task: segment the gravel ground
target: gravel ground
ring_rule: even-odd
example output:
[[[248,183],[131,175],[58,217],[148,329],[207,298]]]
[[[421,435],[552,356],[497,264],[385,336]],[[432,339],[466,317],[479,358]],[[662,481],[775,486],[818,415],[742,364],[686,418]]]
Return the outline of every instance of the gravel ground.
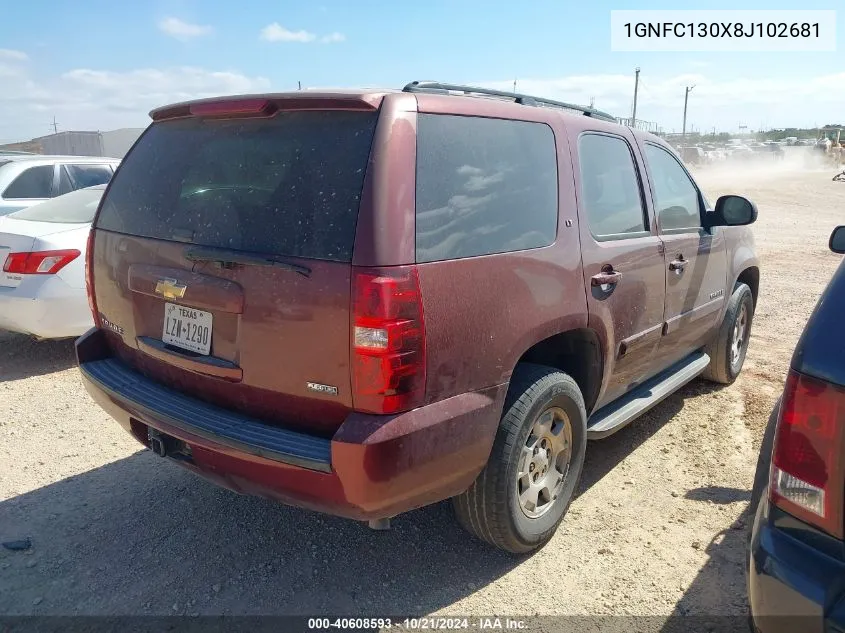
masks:
[[[738,383],[723,389],[697,380],[611,439],[590,445],[581,491],[555,538],[537,555],[516,560],[475,542],[459,529],[446,503],[397,517],[390,532],[371,532],[364,525],[241,496],[217,488],[143,451],[91,401],[79,382],[70,342],[37,342],[0,332],[0,541],[31,536],[33,547],[25,553],[0,549],[0,614],[311,614],[329,612],[477,614],[742,614],[746,607],[743,560],[745,514],[761,432],[778,395],[794,344],[820,292],[841,259],[826,250],[829,231],[844,218],[845,184],[831,182],[829,171],[803,172],[783,164],[768,171],[702,170],[699,177],[709,196],[738,192],[756,199],[761,213],[754,229],[763,266],[760,296],[746,367]]]

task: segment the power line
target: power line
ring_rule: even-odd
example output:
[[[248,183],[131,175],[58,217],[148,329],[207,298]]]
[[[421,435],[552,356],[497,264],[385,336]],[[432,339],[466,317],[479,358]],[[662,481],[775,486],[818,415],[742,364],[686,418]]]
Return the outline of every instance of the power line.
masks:
[[[654,97],[655,96],[648,87],[647,83],[642,79],[640,79],[639,84],[640,89],[645,93],[652,97]]]

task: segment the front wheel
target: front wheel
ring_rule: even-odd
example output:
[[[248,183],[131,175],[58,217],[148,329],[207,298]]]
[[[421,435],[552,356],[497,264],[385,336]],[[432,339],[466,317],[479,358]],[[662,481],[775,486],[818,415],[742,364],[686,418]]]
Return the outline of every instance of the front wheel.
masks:
[[[570,376],[553,368],[531,364],[520,364],[514,372],[506,399],[504,411],[488,463],[468,490],[453,499],[456,516],[463,527],[479,538],[505,551],[520,554],[539,549],[552,538],[573,497],[583,469],[586,446],[586,412],[582,395],[576,383]]]
[[[702,377],[717,383],[730,384],[736,380],[743,366],[749,342],[754,309],[753,297],[749,286],[738,281],[729,300],[726,312],[718,333],[705,350],[710,357],[710,362]]]

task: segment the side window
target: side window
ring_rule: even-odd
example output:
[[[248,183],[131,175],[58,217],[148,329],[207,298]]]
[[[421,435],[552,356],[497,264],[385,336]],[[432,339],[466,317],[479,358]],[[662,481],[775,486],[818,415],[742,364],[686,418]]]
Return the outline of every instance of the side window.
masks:
[[[644,145],[653,187],[654,201],[658,219],[658,225],[661,231],[689,229],[697,231],[701,226],[701,202],[698,190],[678,161],[671,153],[658,146],[648,143]]]
[[[112,171],[109,165],[83,164],[67,165],[68,171],[74,183],[76,189],[80,189],[102,184],[108,183],[112,176]]]
[[[29,168],[24,171],[14,180],[10,183],[3,193],[3,197],[7,199],[34,199],[47,198],[51,197],[54,172],[54,165],[43,165]]]
[[[58,191],[56,195],[61,196],[74,190],[73,185],[68,174],[67,170],[67,166],[61,165],[59,169],[59,187]]]
[[[558,178],[555,140],[551,128],[541,123],[446,115],[421,114],[418,118],[416,200],[416,259],[420,263],[536,248],[549,245],[555,241],[558,219]]]
[[[630,146],[623,138],[598,134],[583,134],[579,140],[579,161],[581,176],[582,206],[585,210],[592,235],[599,239],[639,236],[648,231],[639,178]]]

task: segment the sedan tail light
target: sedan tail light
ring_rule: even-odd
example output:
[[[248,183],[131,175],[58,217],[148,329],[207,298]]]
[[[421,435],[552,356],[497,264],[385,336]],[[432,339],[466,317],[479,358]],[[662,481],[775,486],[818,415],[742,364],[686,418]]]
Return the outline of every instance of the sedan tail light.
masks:
[[[815,378],[791,371],[787,378],[775,439],[772,464],[770,494],[772,502],[785,511],[840,538],[843,536],[843,496],[845,492],[845,460],[842,455],[845,448],[845,389]]]
[[[5,260],[3,271],[8,273],[21,274],[55,274],[81,254],[79,250],[73,249],[47,251],[10,253]]]

